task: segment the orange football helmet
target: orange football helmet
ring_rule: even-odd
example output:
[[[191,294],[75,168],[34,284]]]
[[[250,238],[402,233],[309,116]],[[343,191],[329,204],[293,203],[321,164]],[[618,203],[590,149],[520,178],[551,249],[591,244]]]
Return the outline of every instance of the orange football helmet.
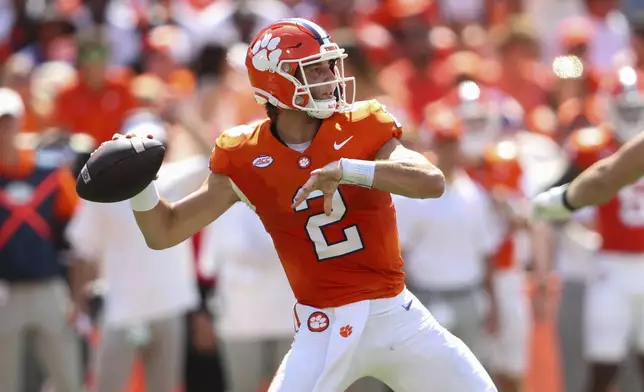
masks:
[[[355,98],[355,78],[345,77],[343,60],[347,57],[344,50],[339,47],[322,27],[306,19],[292,18],[276,21],[260,31],[251,43],[247,52],[246,65],[256,101],[261,104],[269,103],[279,108],[304,111],[313,117],[322,119],[330,117],[334,112],[350,110]],[[334,80],[318,83],[309,84],[304,73],[304,67],[329,60],[335,76]],[[328,99],[315,99],[310,92],[312,88],[328,84],[335,85],[335,97]],[[352,98],[347,99],[348,91],[351,91]]]

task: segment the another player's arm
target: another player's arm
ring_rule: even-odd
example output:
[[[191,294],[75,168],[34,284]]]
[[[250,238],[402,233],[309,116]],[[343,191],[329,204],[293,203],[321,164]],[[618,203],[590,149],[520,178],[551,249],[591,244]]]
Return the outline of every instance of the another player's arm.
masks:
[[[644,134],[640,134],[634,139],[624,145],[614,154],[597,162],[581,174],[569,184],[565,194],[565,200],[571,208],[578,208],[605,203],[611,199],[625,186],[634,182],[644,175]]]
[[[132,206],[137,223],[149,247],[156,250],[165,249],[176,245],[184,241],[206,226],[213,222],[239,200],[228,177],[220,174],[211,173],[200,189],[194,192],[178,202],[172,203],[160,199],[153,184],[144,191],[131,200]]]
[[[445,187],[445,179],[443,173],[421,154],[404,147],[396,138],[392,138],[382,146],[376,154],[375,161],[375,168],[373,180],[373,188],[387,192],[411,198],[438,198],[443,194]]]

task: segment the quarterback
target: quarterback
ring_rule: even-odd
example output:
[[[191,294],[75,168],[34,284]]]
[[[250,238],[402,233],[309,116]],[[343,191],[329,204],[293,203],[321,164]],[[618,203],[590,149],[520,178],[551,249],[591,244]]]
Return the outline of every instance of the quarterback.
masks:
[[[200,190],[175,204],[160,200],[154,184],[130,200],[136,219],[149,247],[159,250],[178,244],[219,217],[236,202],[242,201],[257,213],[272,238],[297,301],[294,307],[295,338],[268,391],[275,392],[342,392],[356,380],[369,375],[379,379],[397,391],[485,392],[497,390],[485,371],[464,343],[443,329],[406,288],[391,193],[413,198],[438,198],[444,192],[444,175],[420,154],[403,148],[398,140],[403,129],[396,119],[377,101],[353,102],[355,79],[343,75],[345,54],[321,27],[305,19],[286,19],[273,23],[258,33],[247,51],[246,65],[257,102],[266,106],[269,119],[227,130],[218,138],[210,160],[211,174]]]

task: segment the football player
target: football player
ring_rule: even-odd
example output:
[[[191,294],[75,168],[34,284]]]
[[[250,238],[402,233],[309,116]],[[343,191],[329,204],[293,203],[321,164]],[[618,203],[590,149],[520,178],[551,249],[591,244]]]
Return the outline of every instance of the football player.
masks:
[[[160,199],[153,183],[130,201],[137,221],[149,246],[159,250],[177,244],[211,222],[240,200],[256,211],[273,240],[298,303],[293,307],[297,331],[294,342],[270,385],[270,392],[342,391],[359,378],[373,375],[397,391],[424,392],[429,387],[442,391],[497,391],[492,381],[470,350],[459,340],[442,328],[416,298],[406,290],[391,193],[416,198],[438,198],[445,188],[443,174],[420,154],[403,148],[398,140],[403,128],[377,100],[353,103],[354,79],[344,75],[343,62],[346,56],[322,27],[302,18],[277,21],[259,32],[248,49],[246,64],[257,102],[265,105],[269,119],[227,130],[218,138],[209,164],[212,172],[202,189],[179,202],[170,204]]]
[[[571,182],[551,189],[538,195],[533,201],[536,217],[553,220],[564,220],[569,218],[572,212],[583,207],[599,205],[607,202],[614,198],[620,190],[632,184],[644,176],[644,134],[639,134],[632,140],[622,146],[609,156],[598,161],[583,172]]]
[[[640,133],[644,122],[644,86],[638,84],[636,71],[631,68],[620,69],[621,89],[610,102],[611,120],[615,127],[604,125],[579,129],[571,134],[566,144],[574,164],[560,184],[536,196],[533,202],[533,210],[536,217],[551,220],[562,220],[570,217],[573,211],[585,206],[597,205],[596,228],[602,239],[600,251],[587,282],[584,327],[584,349],[586,358],[591,364],[586,391],[607,391],[615,378],[620,365],[625,359],[633,344],[641,361],[644,361],[644,329],[639,320],[644,304],[641,299],[644,294],[641,283],[644,275],[644,181],[640,178],[644,172],[644,136]]]

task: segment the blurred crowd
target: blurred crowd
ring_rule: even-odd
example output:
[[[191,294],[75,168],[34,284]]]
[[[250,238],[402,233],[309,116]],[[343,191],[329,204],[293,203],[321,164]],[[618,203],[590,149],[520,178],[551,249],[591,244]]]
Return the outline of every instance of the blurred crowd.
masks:
[[[226,129],[266,117],[265,109],[254,101],[244,63],[249,42],[259,30],[274,20],[289,17],[307,18],[324,27],[348,55],[345,73],[356,77],[356,100],[379,99],[404,126],[403,143],[424,153],[445,172],[449,189],[441,199],[421,202],[395,198],[410,289],[428,306],[436,318],[470,346],[494,375],[501,391],[581,391],[587,376],[585,363],[603,358],[588,358],[583,348],[584,294],[592,258],[602,246],[593,211],[582,211],[571,223],[535,225],[527,217],[529,198],[549,186],[572,177],[588,149],[599,144],[610,133],[626,134],[640,131],[644,121],[644,3],[636,0],[151,0],[0,0],[0,82],[0,124],[0,392],[75,391],[90,387],[107,392],[126,390],[255,392],[265,390],[293,338],[293,298],[267,232],[253,212],[241,203],[187,242],[167,251],[152,251],[144,244],[127,204],[96,205],[79,201],[72,186],[90,152],[117,133],[146,130],[169,147],[158,182],[163,197],[175,201],[197,189],[208,173],[208,160],[215,138]],[[60,268],[30,266],[25,276],[8,266],[9,257],[28,257],[45,244],[51,247]],[[48,207],[46,173],[57,173],[60,189],[51,211],[61,226],[44,231],[37,220]],[[640,390],[636,365],[629,364],[618,380],[620,392]],[[534,342],[535,325],[556,325],[557,339]],[[40,177],[26,181],[22,151],[30,151]],[[629,200],[631,216],[642,216],[644,197],[635,192]],[[387,391],[386,387],[372,380],[362,380],[351,391]],[[497,299],[486,298],[480,282],[494,274]],[[15,245],[21,224],[40,234]],[[532,350],[553,346],[541,367]],[[644,224],[644,219],[626,218],[630,227]],[[628,352],[615,355],[632,363]]]

